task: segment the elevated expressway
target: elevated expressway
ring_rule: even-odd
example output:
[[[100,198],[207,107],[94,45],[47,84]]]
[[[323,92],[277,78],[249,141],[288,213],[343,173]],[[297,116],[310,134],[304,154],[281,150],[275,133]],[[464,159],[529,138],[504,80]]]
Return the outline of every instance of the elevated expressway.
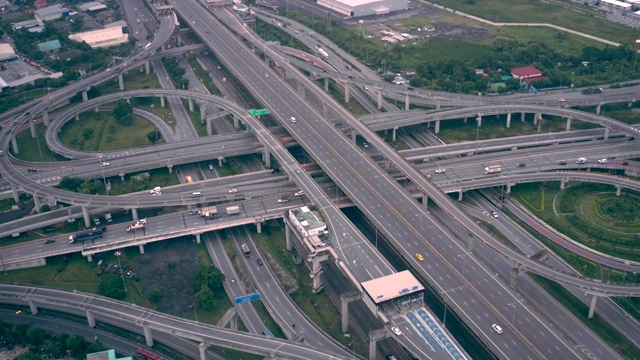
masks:
[[[325,349],[319,350],[311,347],[307,344],[236,331],[192,321],[165,314],[131,304],[94,295],[78,292],[71,292],[42,288],[1,284],[0,289],[0,299],[6,303],[12,303],[30,306],[32,314],[37,314],[39,307],[65,311],[87,317],[90,326],[95,323],[95,318],[99,317],[104,321],[117,326],[123,321],[143,328],[148,346],[153,346],[152,331],[159,331],[189,339],[201,344],[201,352],[212,344],[264,356],[285,359],[312,359],[325,360],[352,359],[352,354],[344,355],[332,354]]]

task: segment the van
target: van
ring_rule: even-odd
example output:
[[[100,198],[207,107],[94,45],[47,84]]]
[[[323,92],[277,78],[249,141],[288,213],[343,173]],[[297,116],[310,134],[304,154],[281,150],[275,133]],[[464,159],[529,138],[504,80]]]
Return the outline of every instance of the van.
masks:
[[[201,192],[193,192],[191,195],[192,198],[199,197],[202,195]]]

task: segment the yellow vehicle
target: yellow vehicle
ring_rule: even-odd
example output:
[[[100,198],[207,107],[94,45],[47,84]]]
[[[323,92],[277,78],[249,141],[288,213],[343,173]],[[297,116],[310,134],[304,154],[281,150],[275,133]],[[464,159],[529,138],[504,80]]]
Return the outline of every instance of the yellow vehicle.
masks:
[[[424,257],[420,254],[416,254],[416,258],[420,261],[422,261],[420,262],[424,261]]]

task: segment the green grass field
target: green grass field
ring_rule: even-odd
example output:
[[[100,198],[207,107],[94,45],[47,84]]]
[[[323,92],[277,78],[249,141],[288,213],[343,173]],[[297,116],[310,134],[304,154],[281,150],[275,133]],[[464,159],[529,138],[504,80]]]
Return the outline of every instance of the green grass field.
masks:
[[[68,159],[55,153],[50,150],[46,143],[45,135],[46,131],[46,127],[42,124],[36,124],[36,131],[37,137],[33,138],[28,130],[18,134],[16,138],[19,152],[16,155],[11,149],[11,154],[20,160],[36,162],[68,161]]]

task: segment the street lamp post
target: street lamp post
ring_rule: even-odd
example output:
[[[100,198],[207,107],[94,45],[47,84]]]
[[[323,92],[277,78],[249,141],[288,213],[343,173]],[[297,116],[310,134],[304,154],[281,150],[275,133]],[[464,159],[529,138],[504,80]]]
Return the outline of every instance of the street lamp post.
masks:
[[[115,254],[117,256],[118,262],[119,271],[121,276],[122,281],[124,290],[125,292],[129,290],[126,287],[125,281],[124,279],[123,272],[121,264],[120,257],[122,255],[120,251],[116,251]]]
[[[198,323],[197,306],[195,300],[193,304],[192,302],[192,305],[188,308],[192,308],[193,306],[195,316],[195,320],[197,324]]]
[[[109,191],[107,186],[106,179],[104,171],[104,168],[102,160],[102,154],[99,154],[99,163],[101,170],[104,184],[106,193],[106,195],[109,195]]]
[[[458,257],[461,257],[463,260],[463,264],[462,273],[464,276],[465,270],[466,256],[470,256],[471,254],[470,252],[466,252],[463,254],[459,254]]]

